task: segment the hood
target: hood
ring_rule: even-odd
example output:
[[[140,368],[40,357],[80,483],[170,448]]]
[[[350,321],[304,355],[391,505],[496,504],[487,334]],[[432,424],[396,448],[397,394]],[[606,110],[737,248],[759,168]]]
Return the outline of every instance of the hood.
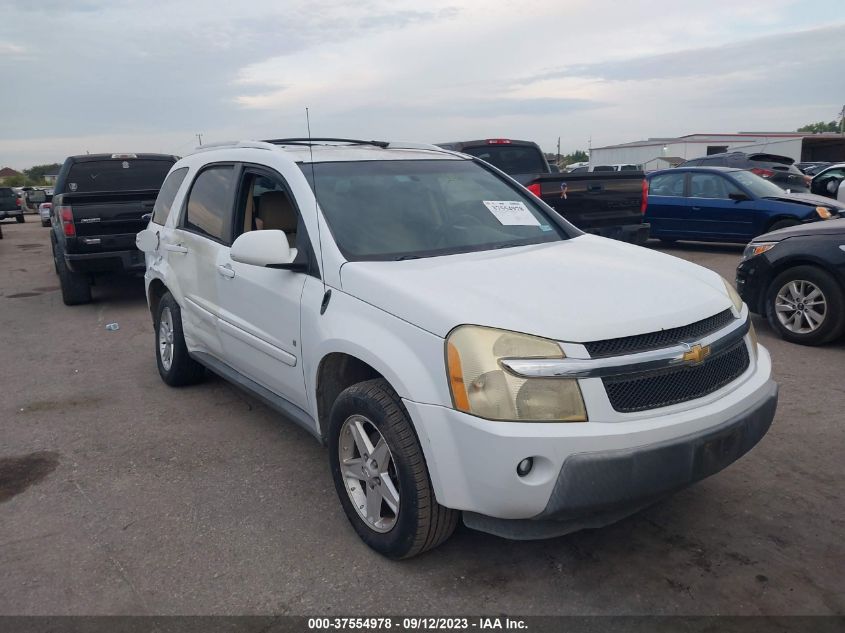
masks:
[[[796,204],[795,203],[814,207],[819,206],[824,206],[840,213],[845,213],[845,206],[841,203],[827,197],[809,193],[796,193],[786,194],[783,195],[767,197],[764,199]]]
[[[682,326],[719,313],[732,305],[718,274],[680,259],[651,250],[595,236],[585,235],[555,243],[395,262],[346,262],[340,270],[343,291],[441,337],[460,324],[476,324],[527,333],[563,341],[584,342],[646,333]]]
[[[755,238],[753,242],[778,241],[794,237],[800,237],[816,235],[845,235],[845,218],[841,218],[796,225],[761,235]]]

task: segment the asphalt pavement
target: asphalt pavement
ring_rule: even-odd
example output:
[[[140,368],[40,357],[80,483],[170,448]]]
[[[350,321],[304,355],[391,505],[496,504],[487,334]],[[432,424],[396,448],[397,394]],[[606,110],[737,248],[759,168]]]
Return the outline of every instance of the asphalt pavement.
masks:
[[[845,342],[821,348],[800,347],[778,340],[763,319],[754,319],[761,342],[770,349],[781,389],[779,410],[770,432],[754,450],[728,469],[617,524],[546,541],[511,542],[461,527],[447,544],[412,561],[390,562],[363,546],[344,516],[330,478],[326,450],[304,431],[218,378],[182,390],[167,387],[157,375],[152,326],[140,279],[115,279],[95,288],[93,304],[64,307],[51,260],[48,230],[30,215],[25,224],[3,223],[0,257],[0,614],[465,614],[845,614],[845,458]],[[706,266],[731,279],[742,247],[698,244],[670,247],[651,246]]]

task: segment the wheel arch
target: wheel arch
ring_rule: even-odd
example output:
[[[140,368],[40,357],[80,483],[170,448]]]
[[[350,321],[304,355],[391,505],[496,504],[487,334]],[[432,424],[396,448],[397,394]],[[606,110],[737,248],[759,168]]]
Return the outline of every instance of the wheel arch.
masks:
[[[318,365],[315,383],[315,393],[317,405],[317,421],[319,434],[323,442],[326,442],[331,409],[337,398],[343,390],[357,383],[376,378],[384,379],[395,391],[396,389],[386,377],[369,363],[353,354],[345,352],[331,352],[322,357]]]
[[[153,278],[149,284],[147,292],[147,299],[151,314],[155,323],[156,316],[161,299],[169,290],[162,280],[158,278]]]

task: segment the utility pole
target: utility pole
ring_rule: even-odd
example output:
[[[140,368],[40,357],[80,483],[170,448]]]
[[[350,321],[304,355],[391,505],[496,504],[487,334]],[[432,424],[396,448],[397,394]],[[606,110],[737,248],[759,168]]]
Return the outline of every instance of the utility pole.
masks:
[[[838,115],[840,118],[840,134],[841,134],[845,135],[845,106],[844,104],[841,110]]]
[[[201,148],[202,145],[202,135],[201,133],[197,133],[196,136],[198,140],[198,143]]]
[[[557,142],[557,164],[560,165],[561,158],[560,143],[560,137],[558,137]]]

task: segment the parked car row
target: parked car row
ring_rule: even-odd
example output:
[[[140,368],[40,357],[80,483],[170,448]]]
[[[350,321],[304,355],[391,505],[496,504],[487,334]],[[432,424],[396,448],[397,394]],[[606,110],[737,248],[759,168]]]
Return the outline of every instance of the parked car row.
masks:
[[[787,340],[814,345],[835,339],[845,329],[845,219],[821,221],[845,212],[829,198],[787,192],[747,169],[691,166],[657,172],[554,174],[529,143],[496,138],[452,148],[336,139],[281,139],[207,147],[186,158],[145,153],[69,157],[59,174],[50,221],[55,263],[66,304],[89,301],[91,276],[105,271],[144,271],[159,374],[172,387],[198,382],[209,369],[260,398],[328,445],[330,467],[341,506],[364,543],[393,559],[413,556],[446,541],[460,519],[472,528],[511,538],[542,538],[617,521],[671,492],[720,471],[753,447],[768,430],[778,401],[768,353],[758,343],[748,314],[761,313]],[[569,220],[593,230],[631,225],[635,243],[644,227],[663,239],[715,239],[750,243],[737,271],[738,292],[715,273],[661,253],[585,234]],[[636,421],[637,428],[620,435],[617,422]],[[515,170],[519,183],[500,168]]]

